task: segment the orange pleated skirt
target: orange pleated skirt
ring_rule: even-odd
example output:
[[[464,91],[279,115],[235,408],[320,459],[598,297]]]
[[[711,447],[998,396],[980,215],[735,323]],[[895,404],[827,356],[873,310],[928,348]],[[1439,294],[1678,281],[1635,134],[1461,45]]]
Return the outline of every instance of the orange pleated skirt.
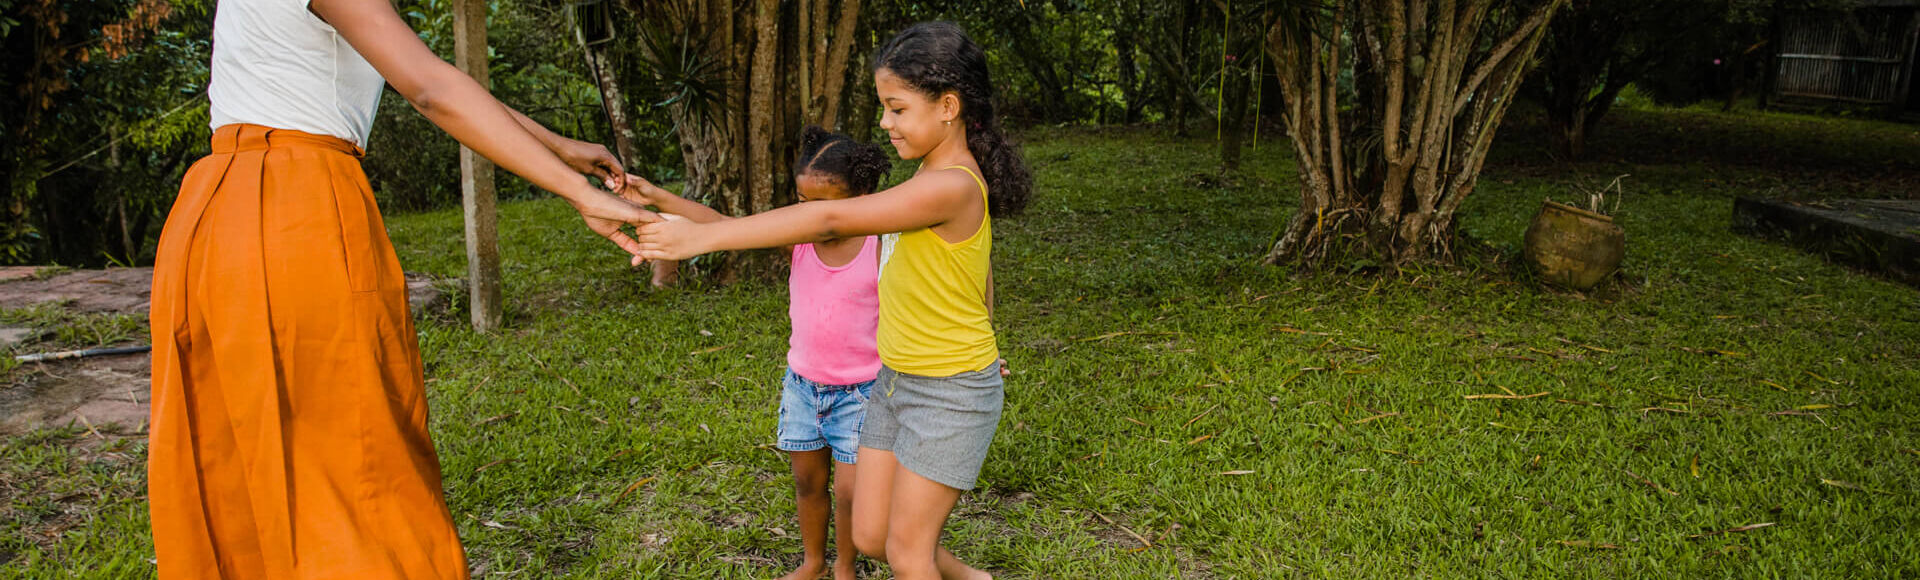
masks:
[[[250,125],[230,125],[215,130],[212,153],[188,171],[158,243],[152,298],[153,390],[149,456],[149,494],[152,526],[160,579],[467,579],[467,564],[442,494],[442,475],[428,431],[422,367],[402,273],[359,161],[360,149],[341,139]]]

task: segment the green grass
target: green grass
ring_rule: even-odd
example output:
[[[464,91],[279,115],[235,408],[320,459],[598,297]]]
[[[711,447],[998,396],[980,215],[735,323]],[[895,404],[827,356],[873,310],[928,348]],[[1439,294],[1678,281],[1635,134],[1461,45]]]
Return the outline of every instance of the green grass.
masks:
[[[149,337],[145,315],[77,312],[58,302],[45,302],[22,308],[0,308],[0,322],[27,327],[39,338],[24,342],[20,347],[41,350],[64,350],[103,347],[125,342],[144,341]]]
[[[1514,144],[1467,204],[1461,228],[1480,247],[1512,251],[1541,199],[1616,172],[1655,176],[1630,192],[1617,217],[1629,232],[1627,274],[1591,296],[1542,289],[1498,259],[1476,258],[1457,270],[1425,269],[1394,279],[1307,274],[1254,263],[1296,195],[1292,163],[1282,142],[1262,143],[1241,175],[1218,179],[1208,139],[1177,140],[1155,129],[1045,130],[1027,135],[1040,195],[1027,216],[995,223],[1000,342],[1013,365],[1005,416],[977,491],[965,495],[948,532],[962,557],[1013,578],[1522,577],[1908,577],[1920,575],[1920,557],[1902,537],[1919,522],[1912,499],[1920,490],[1920,292],[1788,248],[1727,233],[1732,196],[1756,184],[1802,184],[1803,174],[1711,156],[1609,160],[1633,132],[1598,146],[1601,159],[1559,169],[1529,163]],[[786,334],[784,286],[770,281],[654,292],[557,200],[503,204],[501,230],[510,331],[485,337],[464,329],[462,313],[425,318],[420,332],[447,495],[473,562],[485,577],[769,578],[799,562],[788,467],[771,445]],[[0,549],[21,553],[0,576],[67,570],[84,577],[121,577],[109,566],[148,557],[135,495],[123,491],[58,543],[0,540]],[[406,269],[456,277],[464,266],[458,213],[394,216],[387,221]],[[1801,119],[1660,111],[1621,113],[1625,124],[1650,127],[1680,119],[1704,131],[1751,132],[1749,121],[1790,133]],[[1920,156],[1899,125],[1869,125],[1886,150]],[[23,464],[46,443],[0,446],[0,465]],[[34,505],[50,492],[10,493],[11,506]],[[1689,537],[1765,522],[1775,525],[1697,538]]]

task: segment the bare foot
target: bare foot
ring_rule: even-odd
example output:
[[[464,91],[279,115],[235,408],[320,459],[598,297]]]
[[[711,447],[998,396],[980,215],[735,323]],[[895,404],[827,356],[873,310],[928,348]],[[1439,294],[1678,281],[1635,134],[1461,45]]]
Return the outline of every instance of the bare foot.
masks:
[[[796,569],[779,579],[781,580],[816,580],[825,576],[827,569],[824,562],[813,560],[806,560]]]
[[[850,558],[841,558],[835,562],[833,569],[833,576],[834,580],[856,580],[858,576],[854,559]]]

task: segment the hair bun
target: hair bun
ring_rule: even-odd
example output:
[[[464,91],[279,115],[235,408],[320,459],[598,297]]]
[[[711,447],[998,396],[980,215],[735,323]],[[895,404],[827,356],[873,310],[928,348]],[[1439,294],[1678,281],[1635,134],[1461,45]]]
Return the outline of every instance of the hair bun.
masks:
[[[811,150],[816,149],[830,139],[834,134],[817,125],[806,125],[802,130],[800,138],[802,149],[807,150]]]

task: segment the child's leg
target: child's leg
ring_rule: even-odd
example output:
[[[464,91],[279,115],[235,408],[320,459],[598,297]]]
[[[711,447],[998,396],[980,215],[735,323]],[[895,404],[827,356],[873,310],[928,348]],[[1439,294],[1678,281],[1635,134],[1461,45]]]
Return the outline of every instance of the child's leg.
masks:
[[[890,451],[861,446],[858,452],[860,475],[854,482],[852,525],[852,538],[855,546],[861,554],[882,562],[886,561],[885,545],[888,534],[888,522],[894,477],[899,468],[895,455]]]
[[[804,557],[801,566],[782,578],[784,580],[812,580],[821,576],[827,571],[825,553],[827,522],[831,509],[827,491],[831,451],[826,448],[812,451],[790,452],[796,492],[796,502],[800,532],[803,541]]]
[[[857,554],[853,540],[853,504],[855,493],[857,466],[852,464],[835,461],[833,479],[835,511],[834,520],[836,551],[836,559],[833,572],[836,580],[852,580],[855,576],[855,565]]]
[[[901,467],[894,474],[885,551],[888,563],[899,580],[971,580],[992,578],[988,574],[962,563],[950,552],[938,544],[945,523],[960,494],[960,490],[933,481]]]

